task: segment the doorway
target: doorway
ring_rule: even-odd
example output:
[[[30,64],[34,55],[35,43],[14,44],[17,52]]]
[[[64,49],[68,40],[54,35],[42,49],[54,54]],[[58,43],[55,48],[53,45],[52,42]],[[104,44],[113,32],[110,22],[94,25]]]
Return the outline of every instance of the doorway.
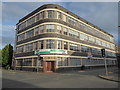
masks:
[[[47,61],[47,71],[54,71],[54,61]]]

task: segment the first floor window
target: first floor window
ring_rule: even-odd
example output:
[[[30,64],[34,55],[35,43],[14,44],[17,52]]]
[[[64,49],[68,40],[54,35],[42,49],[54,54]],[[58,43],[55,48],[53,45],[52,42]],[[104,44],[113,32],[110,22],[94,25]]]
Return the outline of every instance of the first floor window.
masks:
[[[54,41],[55,42],[56,41],[52,40],[46,40],[46,49],[54,49],[55,47]]]

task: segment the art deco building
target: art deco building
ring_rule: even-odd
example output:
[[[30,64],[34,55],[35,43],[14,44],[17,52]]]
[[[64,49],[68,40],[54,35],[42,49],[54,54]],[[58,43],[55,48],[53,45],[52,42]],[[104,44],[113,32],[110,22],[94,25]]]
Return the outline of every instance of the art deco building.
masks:
[[[47,4],[38,8],[32,12],[21,19],[19,21],[17,24],[17,29],[16,27],[17,32],[16,37],[17,35],[16,46],[15,60],[14,64],[16,68],[16,69],[29,70],[36,70],[36,68],[39,68],[39,72],[41,70],[45,72],[48,71],[52,71],[65,70],[73,68],[79,68],[83,65],[88,66],[104,66],[104,59],[101,55],[101,50],[103,47],[106,51],[106,55],[107,65],[115,65],[116,63],[116,52],[115,48],[114,37],[110,34],[106,32],[98,27],[87,21],[77,15],[76,15],[70,11],[58,5],[52,4]],[[39,54],[40,57],[38,57],[38,52]]]

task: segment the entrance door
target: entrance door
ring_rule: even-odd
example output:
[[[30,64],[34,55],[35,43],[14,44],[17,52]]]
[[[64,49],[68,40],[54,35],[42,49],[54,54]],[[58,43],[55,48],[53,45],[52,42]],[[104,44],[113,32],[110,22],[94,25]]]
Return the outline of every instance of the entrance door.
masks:
[[[53,71],[54,69],[54,62],[52,61],[47,61],[47,71]]]

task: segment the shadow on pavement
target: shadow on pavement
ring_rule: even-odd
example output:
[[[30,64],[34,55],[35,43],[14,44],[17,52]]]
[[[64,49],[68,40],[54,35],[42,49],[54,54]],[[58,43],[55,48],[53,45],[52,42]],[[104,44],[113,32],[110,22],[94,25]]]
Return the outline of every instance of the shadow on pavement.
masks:
[[[2,78],[2,86],[3,90],[5,88],[42,88],[40,87],[39,87],[29,84],[22,82],[8,79]]]

